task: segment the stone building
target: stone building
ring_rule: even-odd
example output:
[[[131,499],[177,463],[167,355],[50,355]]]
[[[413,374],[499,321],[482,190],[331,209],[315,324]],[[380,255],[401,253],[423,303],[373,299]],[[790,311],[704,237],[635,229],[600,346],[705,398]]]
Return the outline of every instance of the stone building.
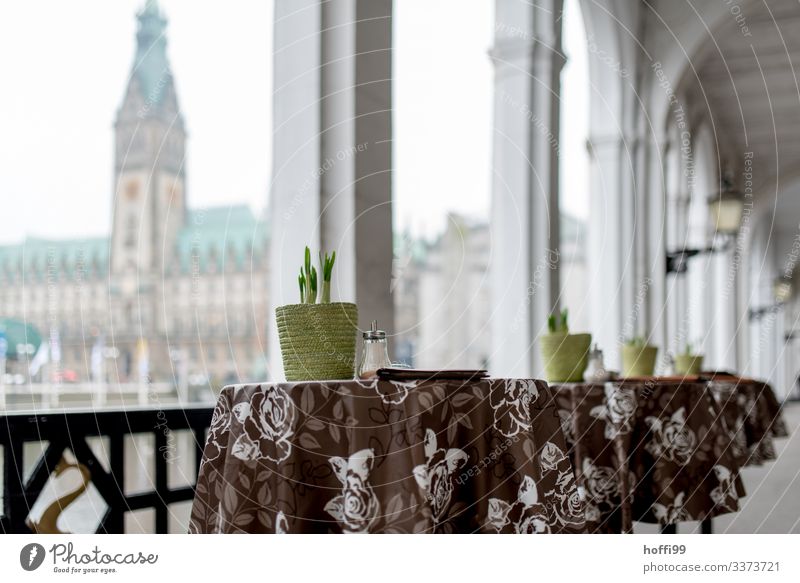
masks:
[[[456,368],[484,368],[489,366],[493,348],[491,333],[492,304],[490,294],[491,244],[490,225],[486,222],[450,213],[444,231],[430,242],[404,235],[396,243],[395,269],[392,284],[397,335],[391,340],[396,356],[400,360],[422,369]],[[562,212],[560,221],[561,247],[551,255],[564,275],[562,282],[561,305],[570,309],[570,321],[574,330],[588,330],[588,311],[584,305],[586,288],[585,225],[578,219]],[[538,293],[538,276],[532,279],[531,294]]]
[[[177,381],[182,374],[219,382],[265,374],[264,363],[267,292],[266,223],[242,205],[190,210],[187,204],[186,173],[186,131],[167,54],[166,21],[155,1],[149,0],[138,16],[137,46],[133,68],[114,124],[115,138],[114,197],[111,235],[107,238],[60,240],[29,238],[18,245],[0,247],[0,316],[33,324],[55,349],[41,375],[45,379],[66,370],[78,380],[138,381],[145,377],[160,381]],[[9,346],[9,358],[21,361],[15,346]]]

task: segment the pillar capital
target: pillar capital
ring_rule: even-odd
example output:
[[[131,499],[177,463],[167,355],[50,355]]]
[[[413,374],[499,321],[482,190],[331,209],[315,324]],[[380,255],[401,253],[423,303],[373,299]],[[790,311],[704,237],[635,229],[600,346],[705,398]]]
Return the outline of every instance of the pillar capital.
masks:
[[[553,72],[560,72],[566,63],[567,58],[558,46],[532,37],[521,36],[523,37],[509,37],[498,39],[489,51],[489,55],[496,70],[505,69],[516,70],[520,73],[538,72],[530,69],[540,69],[548,66]]]

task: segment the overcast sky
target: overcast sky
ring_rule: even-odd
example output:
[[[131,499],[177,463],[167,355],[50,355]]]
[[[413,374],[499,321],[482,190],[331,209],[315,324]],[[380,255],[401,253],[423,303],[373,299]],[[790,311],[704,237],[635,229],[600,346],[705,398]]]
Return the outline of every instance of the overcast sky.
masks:
[[[144,0],[29,0],[0,3],[0,68],[4,81],[0,99],[0,243],[19,242],[27,235],[58,237],[102,235],[109,233],[113,168],[112,123],[124,92],[135,49],[135,16]],[[442,227],[446,210],[487,218],[490,196],[492,68],[487,54],[494,30],[493,0],[404,0],[395,2],[395,106],[396,224],[428,235]],[[168,21],[168,51],[189,136],[187,174],[188,202],[193,207],[246,202],[260,212],[266,204],[270,170],[272,3],[260,0],[195,1],[160,0]],[[562,149],[569,172],[563,173],[564,206],[574,213],[585,214],[584,129],[587,91],[568,91],[572,79],[585,80],[585,56],[578,54],[565,69],[565,102],[561,105],[570,111],[563,128]],[[576,18],[567,18],[566,39],[582,34]]]

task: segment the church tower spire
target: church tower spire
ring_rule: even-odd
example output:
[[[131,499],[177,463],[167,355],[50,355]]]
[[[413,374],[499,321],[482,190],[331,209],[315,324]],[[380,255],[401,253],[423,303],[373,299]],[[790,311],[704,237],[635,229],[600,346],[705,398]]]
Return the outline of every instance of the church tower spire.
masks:
[[[137,15],[136,49],[125,93],[115,119],[115,185],[111,245],[111,271],[119,293],[115,303],[121,306],[121,312],[131,312],[130,305],[151,313],[141,315],[140,322],[154,322],[158,312],[154,302],[150,308],[143,290],[151,290],[154,295],[172,258],[178,234],[185,221],[185,161],[186,133],[167,52],[167,20],[156,0],[147,0]]]
[[[138,15],[137,47],[132,76],[136,78],[138,89],[148,103],[149,107],[147,113],[161,105],[164,97],[174,90],[171,71],[166,53],[166,29],[167,21],[163,16],[156,0],[148,0]]]

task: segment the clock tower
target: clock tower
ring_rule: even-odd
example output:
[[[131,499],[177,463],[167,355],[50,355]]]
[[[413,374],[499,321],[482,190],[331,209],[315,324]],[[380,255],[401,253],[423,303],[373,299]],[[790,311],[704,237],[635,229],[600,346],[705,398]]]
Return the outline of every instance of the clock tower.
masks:
[[[112,274],[116,276],[133,273],[142,276],[161,273],[173,250],[177,232],[183,224],[185,213],[185,129],[167,56],[166,22],[155,0],[149,0],[137,16],[138,24],[136,54],[126,92],[115,121],[115,186],[112,234]]]
[[[163,283],[176,248],[176,239],[186,217],[185,176],[185,128],[167,55],[166,22],[156,0],[148,0],[137,16],[136,52],[125,94],[115,120],[115,161],[109,297],[116,344],[131,355],[126,360],[139,359],[139,370],[146,371],[155,365],[144,353],[164,337]]]

